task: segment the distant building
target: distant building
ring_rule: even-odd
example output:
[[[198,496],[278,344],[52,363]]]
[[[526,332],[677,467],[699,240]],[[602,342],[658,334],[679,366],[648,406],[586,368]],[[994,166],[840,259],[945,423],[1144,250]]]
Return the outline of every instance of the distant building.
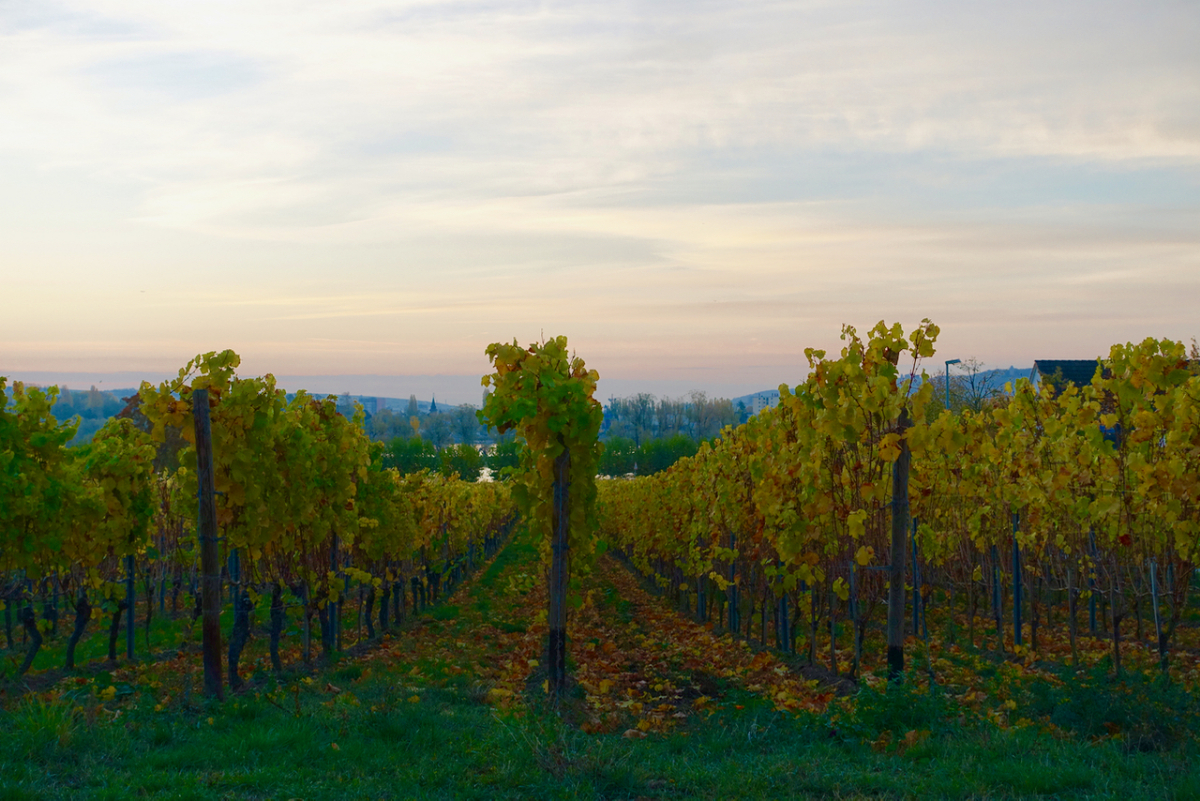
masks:
[[[750,410],[751,414],[757,414],[767,408],[773,408],[777,406],[780,399],[778,395],[770,395],[763,393],[752,396]]]
[[[429,414],[436,414],[438,410],[436,404],[436,398],[435,394],[432,398],[430,407]]]
[[[1099,366],[1099,359],[1083,360],[1036,360],[1029,376],[1031,383],[1037,386],[1043,381],[1050,381],[1057,391],[1061,392],[1067,385],[1082,387],[1090,384]]]

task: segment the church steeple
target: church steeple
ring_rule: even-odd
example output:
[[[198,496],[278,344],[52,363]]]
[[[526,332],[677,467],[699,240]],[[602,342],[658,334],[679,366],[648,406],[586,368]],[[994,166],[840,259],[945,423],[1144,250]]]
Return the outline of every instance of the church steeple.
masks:
[[[429,414],[433,414],[437,413],[436,396],[434,395],[430,405],[430,409]]]

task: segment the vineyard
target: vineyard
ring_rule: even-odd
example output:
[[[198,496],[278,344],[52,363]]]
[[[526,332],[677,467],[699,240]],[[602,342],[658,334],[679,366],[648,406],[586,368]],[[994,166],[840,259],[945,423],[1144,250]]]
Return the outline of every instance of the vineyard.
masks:
[[[938,329],[927,321],[906,339],[899,327],[876,326],[866,341],[848,327],[839,359],[808,349],[809,378],[793,391],[781,386],[782,402],[661,475],[605,484],[600,499],[603,536],[702,621],[713,619],[741,634],[792,652],[799,646],[813,663],[825,648],[830,671],[856,676],[880,656],[864,651],[864,640],[881,614],[888,616],[888,648],[898,648],[905,613],[912,633],[929,643],[928,614],[939,611],[949,625],[962,620],[967,641],[975,645],[985,620],[997,648],[1036,655],[1055,620],[1067,630],[1071,664],[1080,665],[1080,617],[1086,614],[1086,634],[1108,636],[1113,669],[1122,669],[1122,634],[1140,646],[1151,631],[1161,669],[1170,670],[1169,654],[1183,622],[1198,611],[1187,603],[1200,552],[1200,378],[1182,343],[1152,340],[1113,348],[1087,387],[1020,384],[1004,401],[983,411],[952,414],[935,401],[930,382],[921,382],[920,362],[932,356]],[[1194,679],[1195,630],[1191,630],[1182,668]],[[838,650],[842,622],[849,628]]]
[[[201,537],[196,536],[198,486],[192,394],[205,395],[212,442],[215,515],[223,557],[214,577],[218,603],[226,603],[233,619],[228,652],[228,685],[236,690],[243,684],[238,665],[255,610],[262,605],[269,622],[270,661],[276,672],[284,668],[279,644],[289,613],[303,621],[302,661],[311,662],[315,628],[323,655],[342,650],[345,605],[357,598],[354,623],[374,638],[376,618],[380,627],[436,600],[477,563],[492,555],[513,522],[514,510],[505,484],[473,483],[426,472],[405,476],[381,466],[382,446],[366,440],[359,417],[350,420],[337,413],[333,400],[312,400],[302,391],[289,403],[270,375],[249,380],[234,377],[239,357],[230,351],[197,358],[180,371],[178,380],[140,389],[140,427],[129,418],[112,420],[83,448],[67,450],[73,426],[58,424],[49,413],[53,395],[16,385],[3,418],[3,511],[0,515],[0,559],[7,642],[12,648],[14,608],[29,645],[19,673],[29,670],[46,635],[56,633],[64,599],[74,618],[63,667],[75,667],[75,648],[92,620],[109,622],[108,659],[116,659],[122,618],[126,618],[126,657],[135,658],[135,612],[140,592],[147,639],[157,600],[159,614],[178,612],[181,597],[194,606],[193,623],[201,611]],[[155,471],[156,445],[172,437],[191,443],[179,455],[176,472]]]
[[[196,357],[171,381],[141,387],[134,405],[82,447],[66,448],[75,431],[49,414],[55,394],[0,380],[0,577],[7,650],[0,681],[0,727],[20,735],[0,759],[0,774],[22,777],[3,798],[104,796],[111,785],[187,797],[636,797],[1154,795],[1200,792],[1188,766],[1200,736],[1200,611],[1194,582],[1200,546],[1200,375],[1196,353],[1165,339],[1112,347],[1088,386],[1020,382],[983,410],[947,411],[924,372],[940,331],[928,320],[909,333],[881,323],[864,336],[846,326],[840,355],[808,349],[808,377],[759,414],[656,475],[599,480],[597,377],[559,338],[528,346],[494,343],[481,423],[518,434],[518,465],[498,481],[465,482],[449,471],[400,473],[333,400],[285,395],[270,376],[241,378],[233,351]],[[263,765],[256,753],[278,749],[284,765]]]

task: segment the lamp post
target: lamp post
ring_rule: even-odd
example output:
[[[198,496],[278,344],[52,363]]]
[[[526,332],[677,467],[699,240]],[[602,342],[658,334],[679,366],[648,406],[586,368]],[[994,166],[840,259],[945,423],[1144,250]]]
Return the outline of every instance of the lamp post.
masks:
[[[948,411],[950,408],[950,384],[949,369],[950,365],[961,363],[960,359],[945,360],[945,388],[946,396],[945,407]]]

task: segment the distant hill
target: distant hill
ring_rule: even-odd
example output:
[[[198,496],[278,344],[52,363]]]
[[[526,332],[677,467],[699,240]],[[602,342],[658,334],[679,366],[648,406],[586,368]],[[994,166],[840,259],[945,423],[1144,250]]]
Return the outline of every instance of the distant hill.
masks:
[[[61,388],[51,412],[60,423],[78,419],[77,435],[67,444],[71,446],[86,444],[103,425],[125,407],[125,399],[133,396],[138,390],[133,387],[110,389],[92,389],[77,389]],[[362,404],[368,419],[380,410],[387,409],[401,415],[407,414],[409,398],[388,398],[360,395],[349,395],[351,400]],[[417,401],[419,415],[429,415],[433,399]],[[310,393],[313,397],[321,398],[331,397],[339,400],[344,396],[320,393]],[[438,411],[447,411],[456,408],[458,404],[438,404]],[[30,386],[48,387],[43,384],[30,382]],[[287,393],[289,401],[296,393]]]
[[[1010,367],[1008,368],[1000,368],[993,370],[987,372],[993,375],[995,380],[1002,389],[1004,384],[1010,382],[1014,384],[1021,378],[1029,378],[1033,367]]]
[[[1006,384],[1016,384],[1019,379],[1029,379],[1032,367],[1021,367],[1011,366],[1007,368],[996,368],[980,371],[976,377],[979,386],[990,387],[1003,391]],[[736,397],[731,399],[735,407],[740,403],[744,404],[747,408],[752,408],[755,398],[762,398],[767,401],[779,397],[779,389],[768,389]],[[941,380],[944,375],[944,371],[933,372],[927,371],[930,380],[937,380],[937,386],[941,386]],[[951,374],[952,381],[958,379],[962,374],[954,370],[952,365]],[[919,375],[913,390],[919,389],[921,382]]]
[[[1023,378],[1028,379],[1033,367],[1019,367],[1011,366],[1007,368],[995,368],[981,371],[977,374],[976,379],[980,386],[994,387],[1002,391],[1007,383],[1011,383],[1015,385],[1018,380]],[[939,387],[945,374],[944,369],[941,371],[928,373],[930,380],[937,380]],[[954,370],[953,365],[950,373],[952,383],[961,378],[963,374]]]
[[[751,407],[755,399],[760,397],[766,400],[780,397],[779,389],[775,389],[763,390],[733,398],[731,400],[735,407],[741,402],[747,407]]]
[[[52,412],[61,422],[79,416],[81,425],[71,445],[86,443],[105,422],[125,405],[123,399],[132,396],[138,390],[131,386],[126,388],[93,390],[68,390],[61,395]],[[975,379],[983,386],[1003,391],[1006,384],[1015,384],[1018,380],[1029,377],[1032,367],[1010,367],[981,371]],[[350,400],[361,403],[369,418],[384,408],[400,415],[407,414],[409,398],[403,398],[350,394]],[[730,398],[735,408],[740,404],[750,413],[755,409],[757,399],[759,407],[773,404],[780,394],[776,387]],[[429,414],[433,400],[417,400],[419,415]],[[460,405],[447,401],[438,403],[438,411],[448,411]],[[331,397],[342,399],[343,395],[312,392],[312,396],[320,398]],[[939,378],[945,373],[929,373],[931,379]],[[962,374],[951,371],[951,375],[954,379]],[[477,409],[478,404],[468,404]],[[290,399],[295,393],[288,393]]]

